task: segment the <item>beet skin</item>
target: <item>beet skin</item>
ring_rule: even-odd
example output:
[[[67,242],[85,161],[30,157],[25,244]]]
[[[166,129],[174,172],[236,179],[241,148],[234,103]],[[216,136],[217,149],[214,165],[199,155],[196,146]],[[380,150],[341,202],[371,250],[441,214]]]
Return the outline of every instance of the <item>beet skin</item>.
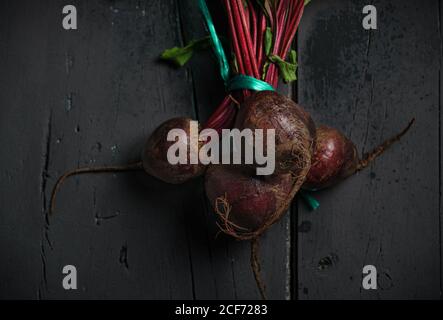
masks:
[[[249,128],[254,131],[256,129],[275,129],[276,164],[275,173],[280,174],[293,173],[293,175],[300,175],[311,163],[311,158],[315,143],[316,128],[314,123],[309,114],[301,107],[289,98],[274,92],[266,91],[254,93],[240,108],[236,121],[236,128],[241,129]]]
[[[325,126],[321,126],[317,128],[317,141],[311,167],[305,181],[303,188],[311,190],[320,190],[331,186],[368,167],[376,158],[382,154],[395,143],[399,141],[410,129],[415,121],[413,118],[406,127],[401,132],[387,140],[360,158],[354,143],[336,129]]]
[[[190,122],[193,120],[186,118],[175,118],[167,121],[160,125],[152,134],[147,141],[142,156],[144,170],[149,174],[165,182],[173,184],[179,184],[187,181],[204,173],[205,167],[201,164],[177,164],[173,165],[168,162],[167,155],[169,147],[175,143],[175,141],[167,141],[167,136],[170,130],[175,129],[183,129],[187,135],[187,140],[180,140],[180,143],[184,143],[188,148],[188,158],[189,160],[190,140]]]
[[[294,180],[291,174],[277,175],[266,177],[255,176],[253,169],[242,166],[211,165],[208,169],[205,176],[205,189],[209,201],[217,213],[221,216],[222,222],[221,228],[227,231],[231,228],[240,233],[248,233],[257,231],[276,217],[274,215],[286,210],[289,205],[292,198],[289,199]],[[228,205],[230,210],[226,210]]]
[[[333,128],[322,126],[317,129],[317,140],[316,149],[313,157],[312,164],[303,187],[312,190],[319,190],[330,186],[351,175],[356,171],[359,160],[358,154],[355,145],[339,131]]]

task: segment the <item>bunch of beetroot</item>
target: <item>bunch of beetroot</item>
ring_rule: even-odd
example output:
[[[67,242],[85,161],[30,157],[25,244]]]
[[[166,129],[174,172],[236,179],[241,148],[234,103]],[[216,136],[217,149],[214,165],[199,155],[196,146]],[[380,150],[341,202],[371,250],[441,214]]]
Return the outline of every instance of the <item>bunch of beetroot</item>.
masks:
[[[145,169],[147,173],[167,183],[179,184],[206,173],[205,182],[208,199],[221,218],[220,225],[223,231],[239,239],[251,239],[256,238],[280,218],[303,183],[311,165],[311,160],[315,144],[316,129],[310,115],[290,99],[270,91],[256,92],[248,90],[237,90],[229,93],[215,110],[203,127],[218,130],[233,128],[244,129],[275,129],[276,142],[276,166],[275,175],[268,177],[256,177],[254,168],[212,165],[208,168],[199,163],[195,164],[171,164],[167,158],[167,151],[175,142],[167,141],[167,136],[171,129],[181,129],[188,134],[186,139],[179,139],[178,143],[183,144],[190,153],[193,148],[189,134],[191,119],[179,118],[169,120],[159,126],[148,139],[142,154],[141,161],[132,165],[100,168],[82,168],[68,172],[60,178],[54,189],[51,208],[55,208],[55,195],[67,177],[78,174],[109,172]],[[296,79],[296,53],[290,49],[305,7],[305,0],[221,0],[225,8],[232,56],[232,77],[236,74],[245,75],[267,82],[275,88],[279,81],[279,74],[284,81],[289,82]],[[183,64],[183,55],[189,56],[189,49],[205,47],[203,39],[192,42],[184,48],[175,48],[165,51],[161,57]]]
[[[264,297],[264,287],[259,277],[256,239],[283,216],[299,189],[318,190],[331,186],[361,170],[408,131],[413,121],[398,135],[385,142],[360,160],[354,144],[336,129],[324,126],[316,127],[310,115],[300,106],[290,99],[272,91],[253,92],[243,89],[229,93],[203,127],[218,130],[234,128],[241,129],[275,129],[275,173],[270,176],[257,176],[255,166],[235,165],[169,164],[166,152],[173,143],[166,140],[170,129],[183,129],[189,137],[178,142],[192,150],[189,131],[191,119],[183,118],[172,119],[160,125],[147,140],[140,162],[127,166],[96,168],[83,168],[68,172],[60,178],[54,189],[51,205],[51,212],[54,208],[56,193],[65,179],[75,174],[141,170],[167,183],[179,184],[204,174],[206,195],[215,212],[219,217],[219,225],[222,231],[238,239],[253,240],[252,264],[258,285]],[[229,32],[230,46],[233,58],[231,64],[235,74],[247,75],[266,82],[276,88],[281,77],[286,83],[296,79],[296,54],[291,48],[305,5],[306,0],[222,0],[225,8]],[[194,46],[203,47],[203,40],[193,42],[183,49],[175,48],[165,51],[162,57],[183,64],[183,51],[189,57],[189,50]],[[201,140],[200,147],[206,142]]]

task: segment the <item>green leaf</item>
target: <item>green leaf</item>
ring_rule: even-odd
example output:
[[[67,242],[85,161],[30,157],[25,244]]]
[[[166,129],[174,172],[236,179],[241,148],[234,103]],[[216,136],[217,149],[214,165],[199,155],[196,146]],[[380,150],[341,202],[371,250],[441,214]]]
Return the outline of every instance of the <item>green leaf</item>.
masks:
[[[273,45],[273,38],[272,29],[269,27],[267,27],[264,36],[264,44],[265,56],[269,57],[268,56],[272,53],[271,52]],[[269,66],[269,61],[266,61],[263,68],[262,73],[262,78],[263,80],[266,78],[266,74],[268,70]]]
[[[264,81],[266,79],[266,75],[270,65],[270,62],[269,61],[265,61],[264,68],[263,66],[262,80]]]
[[[285,61],[280,57],[276,55],[273,55],[269,56],[269,60],[277,65],[279,69],[281,77],[282,77],[285,83],[288,83],[297,80],[296,72],[298,66],[296,60],[296,54],[294,50],[292,50],[290,56],[290,58],[291,62],[287,62]]]
[[[273,43],[273,36],[272,31],[270,27],[267,27],[265,33],[264,37],[265,51],[265,55],[268,56],[270,55],[272,49]]]
[[[206,37],[197,40],[193,40],[184,47],[176,47],[166,50],[161,54],[160,59],[168,61],[179,67],[183,67],[193,56],[194,52],[206,49],[211,46],[210,37]]]
[[[232,58],[234,73],[237,73],[235,74],[239,73],[238,61],[237,60],[235,56],[235,54]]]
[[[291,50],[289,54],[289,59],[290,63],[297,65],[297,54],[295,50]]]
[[[311,0],[305,0],[304,5],[305,6],[311,2]]]

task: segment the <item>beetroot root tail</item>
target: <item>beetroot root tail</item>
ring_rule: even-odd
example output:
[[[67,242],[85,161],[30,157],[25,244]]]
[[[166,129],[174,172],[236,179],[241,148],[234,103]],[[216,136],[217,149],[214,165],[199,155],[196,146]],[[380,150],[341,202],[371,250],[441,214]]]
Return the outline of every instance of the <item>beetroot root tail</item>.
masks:
[[[387,140],[378,146],[369,153],[367,153],[359,163],[357,167],[356,172],[360,171],[364,169],[370,165],[376,158],[382,154],[390,147],[395,143],[399,141],[410,129],[414,123],[415,122],[415,118],[413,118],[409,123],[406,128],[405,128],[399,133],[393,137]]]
[[[104,173],[121,172],[138,171],[143,170],[143,163],[141,162],[131,164],[118,166],[94,167],[85,167],[69,171],[62,175],[57,181],[54,187],[51,195],[49,216],[54,212],[55,206],[56,197],[59,190],[62,185],[69,177],[84,174],[95,174]]]
[[[261,296],[263,300],[267,300],[266,293],[266,288],[261,276],[261,268],[259,256],[259,238],[255,238],[251,240],[251,265],[257,285]]]

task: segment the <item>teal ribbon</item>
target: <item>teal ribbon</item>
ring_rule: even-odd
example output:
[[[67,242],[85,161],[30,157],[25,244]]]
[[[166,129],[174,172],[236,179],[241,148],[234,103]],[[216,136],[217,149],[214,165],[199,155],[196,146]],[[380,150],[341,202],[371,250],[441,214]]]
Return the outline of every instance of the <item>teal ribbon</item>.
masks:
[[[227,84],[227,87],[229,91],[237,90],[242,89],[248,89],[256,91],[275,91],[275,90],[269,83],[256,79],[256,78],[244,75],[236,75],[236,76],[229,80]]]
[[[236,75],[231,78],[230,75],[230,67],[224,50],[215,28],[213,21],[205,0],[198,0],[199,2],[200,9],[204,17],[207,28],[209,32],[214,51],[219,63],[221,76],[228,91],[246,89],[256,91],[275,91],[275,89],[268,83],[250,76],[244,75]]]
[[[223,80],[227,83],[230,77],[230,68],[221,42],[215,29],[214,23],[208,8],[205,0],[199,0],[200,9],[205,19],[206,24],[209,32],[214,50],[219,62],[220,70],[221,75]]]
[[[320,207],[320,203],[313,197],[307,192],[302,190],[301,192],[300,190],[300,194],[303,199],[307,204],[312,211],[316,210]]]

